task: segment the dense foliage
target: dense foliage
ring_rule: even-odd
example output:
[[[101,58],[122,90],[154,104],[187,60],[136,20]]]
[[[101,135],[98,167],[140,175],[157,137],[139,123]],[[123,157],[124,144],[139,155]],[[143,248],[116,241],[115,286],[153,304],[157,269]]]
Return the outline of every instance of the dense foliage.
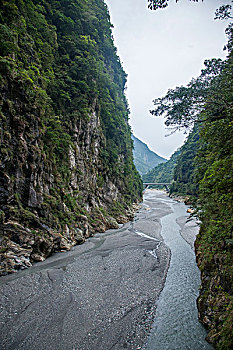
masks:
[[[198,193],[198,175],[196,172],[196,158],[197,152],[199,148],[199,129],[197,125],[189,135],[183,146],[176,151],[174,153],[169,160],[164,163],[158,165],[152,169],[146,174],[142,176],[144,182],[171,183],[170,189],[170,194],[183,195],[189,195],[196,196]]]
[[[148,0],[148,8],[152,10],[162,9],[167,7],[169,4],[169,0]],[[188,0],[191,1],[197,2],[200,1],[204,1],[202,0]],[[175,0],[176,4],[179,0]]]
[[[197,241],[197,251],[201,253],[203,257],[199,267],[204,270],[207,264],[210,266],[210,279],[203,288],[199,301],[200,309],[208,297],[206,294],[206,288],[212,288],[214,298],[211,303],[211,307],[213,311],[211,322],[217,326],[212,328],[209,335],[209,339],[217,346],[217,349],[230,349],[233,345],[233,335],[232,331],[233,317],[233,270],[232,266],[233,256],[233,223],[232,221],[233,213],[233,124],[232,110],[233,104],[233,81],[232,77],[233,61],[233,52],[231,52],[228,58],[224,69],[217,79],[214,97],[219,104],[207,103],[204,112],[205,118],[208,120],[204,123],[201,133],[202,146],[198,154],[198,163],[197,168],[201,176],[199,184],[200,186],[199,196],[200,202],[200,217],[202,221],[201,231]],[[216,283],[211,287],[214,278],[216,279]]]
[[[216,10],[215,15],[215,19],[220,19],[233,18],[232,15],[232,5],[228,4],[224,4],[219,7],[220,8]],[[169,4],[169,0],[147,0],[148,4],[148,8],[151,10],[155,10],[162,9],[166,8]],[[198,2],[205,1],[203,0],[190,0],[188,1]],[[225,0],[225,2],[233,3],[233,1],[231,0]],[[180,1],[178,0],[173,0],[177,3]]]
[[[115,215],[126,208],[141,197],[142,183],[133,163],[131,132],[128,122],[128,107],[124,92],[126,80],[126,75],[122,68],[113,43],[110,20],[107,7],[103,0],[0,0],[0,31],[1,151],[0,184],[1,220],[4,224],[11,218],[18,222],[34,225],[35,221],[64,233],[64,227],[75,227],[82,214],[88,217],[90,211],[103,205],[109,214]],[[91,226],[95,226],[95,218]]]
[[[199,128],[196,124],[193,130],[192,130],[183,146],[181,148],[177,160],[176,164],[174,168],[173,179],[172,185],[170,189],[170,194],[175,193],[181,195],[185,195],[198,196],[198,173],[196,169],[196,164],[197,160],[196,159],[197,153],[199,149]]]
[[[142,176],[143,180],[143,182],[166,183],[170,183],[173,181],[174,177],[174,169],[177,162],[178,157],[180,154],[181,150],[179,148],[178,150],[174,152],[174,153],[169,160],[156,166],[156,167],[152,169],[146,174]]]
[[[233,176],[233,75],[232,26],[229,26],[227,31],[229,36],[228,46],[229,54],[224,64],[217,60],[208,61],[211,75],[205,74],[194,80],[186,87],[179,87],[173,90],[169,90],[164,98],[155,100],[156,108],[152,113],[158,115],[165,113],[168,125],[180,127],[188,127],[194,123],[194,127],[180,153],[174,172],[174,181],[172,191],[181,194],[190,194],[196,196],[196,209],[201,220],[201,229],[196,241],[196,250],[198,263],[202,273],[202,285],[198,304],[202,322],[209,328],[208,340],[220,350],[226,350],[233,347],[233,335],[232,331],[233,317],[233,270],[232,266],[233,256]]]

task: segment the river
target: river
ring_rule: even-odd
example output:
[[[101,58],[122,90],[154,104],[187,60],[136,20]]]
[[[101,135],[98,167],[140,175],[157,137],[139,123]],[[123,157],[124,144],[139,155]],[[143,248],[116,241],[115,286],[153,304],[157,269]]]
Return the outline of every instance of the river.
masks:
[[[35,264],[32,268],[0,278],[0,307],[1,313],[0,328],[0,348],[7,350],[51,350],[121,350],[125,349],[134,350],[142,349],[153,350],[175,349],[180,350],[191,350],[212,349],[204,339],[206,334],[197,318],[196,299],[200,282],[199,272],[196,266],[194,252],[192,248],[196,229],[193,223],[186,223],[186,207],[182,204],[174,201],[160,191],[147,190],[140,210],[136,213],[134,221],[123,225],[118,229],[100,233],[89,239],[83,245],[75,247],[69,252],[58,253],[41,263]]]
[[[163,199],[172,209],[172,213],[166,216],[161,219],[162,230],[161,234],[165,243],[171,249],[171,255],[170,266],[167,275],[165,285],[158,300],[155,320],[148,340],[145,347],[146,350],[175,350],[179,349],[196,350],[213,349],[205,340],[206,332],[204,328],[198,321],[198,313],[196,304],[200,283],[200,273],[195,262],[194,245],[195,237],[198,232],[198,226],[193,220],[187,222],[188,215],[186,213],[187,207],[183,204],[168,200]],[[149,202],[154,199],[153,193],[149,193],[146,198]]]

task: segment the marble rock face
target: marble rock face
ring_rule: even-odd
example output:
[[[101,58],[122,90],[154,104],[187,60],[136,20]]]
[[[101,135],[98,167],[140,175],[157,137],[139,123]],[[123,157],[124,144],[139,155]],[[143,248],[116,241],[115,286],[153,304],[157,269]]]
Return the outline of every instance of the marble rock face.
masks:
[[[103,232],[108,228],[118,228],[118,223],[126,222],[132,216],[127,207],[124,213],[114,218],[110,215],[105,215],[97,208],[102,207],[107,212],[109,206],[121,200],[120,183],[118,185],[106,176],[102,188],[98,187],[97,180],[98,173],[102,172],[102,164],[100,156],[101,141],[103,137],[100,121],[97,113],[93,111],[89,116],[89,122],[79,121],[72,125],[74,137],[73,146],[66,155],[70,174],[70,180],[66,188],[57,188],[59,174],[52,164],[46,159],[43,149],[41,130],[37,122],[32,119],[27,120],[30,124],[30,133],[25,123],[14,117],[8,117],[14,121],[9,129],[11,136],[11,157],[4,157],[1,169],[0,202],[2,212],[0,230],[1,240],[0,263],[0,274],[4,274],[27,268],[35,262],[42,261],[56,251],[68,250],[76,244],[81,244],[96,231]],[[64,199],[69,194],[74,205],[85,207],[86,215],[81,213],[69,221],[69,216],[73,214],[66,204]],[[22,112],[24,105],[17,102],[18,110]],[[59,223],[60,216],[64,216],[65,223]],[[56,196],[51,195],[56,190]],[[59,211],[58,219],[55,217]]]

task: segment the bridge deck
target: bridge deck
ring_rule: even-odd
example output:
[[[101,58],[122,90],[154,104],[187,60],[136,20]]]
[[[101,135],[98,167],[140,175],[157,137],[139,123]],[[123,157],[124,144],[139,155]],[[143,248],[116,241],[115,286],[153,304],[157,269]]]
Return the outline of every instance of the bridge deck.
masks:
[[[167,185],[171,185],[171,183],[143,183],[143,185],[165,185],[163,186]]]

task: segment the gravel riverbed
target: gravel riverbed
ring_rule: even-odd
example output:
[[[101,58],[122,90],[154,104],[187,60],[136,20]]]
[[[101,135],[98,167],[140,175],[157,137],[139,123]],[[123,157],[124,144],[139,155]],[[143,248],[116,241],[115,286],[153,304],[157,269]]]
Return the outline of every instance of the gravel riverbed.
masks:
[[[165,202],[168,198],[166,194],[160,191],[148,190],[144,196],[144,201],[136,214],[133,222],[129,222],[115,230],[111,230],[96,235],[80,246],[75,247],[69,252],[59,253],[38,264],[26,270],[0,278],[0,306],[1,310],[0,333],[0,349],[41,350],[97,350],[120,350],[127,349],[134,350],[141,349],[148,336],[156,310],[155,303],[163,287],[170,261],[170,250],[164,243],[161,234],[161,218],[171,213],[171,207]],[[184,218],[177,222],[184,228]]]

